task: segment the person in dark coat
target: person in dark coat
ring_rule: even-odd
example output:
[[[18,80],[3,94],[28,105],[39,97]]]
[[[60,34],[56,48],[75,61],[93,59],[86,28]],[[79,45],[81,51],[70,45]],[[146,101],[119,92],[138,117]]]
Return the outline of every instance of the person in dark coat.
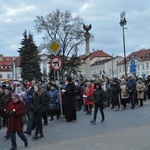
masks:
[[[25,148],[26,147],[28,146],[28,142],[26,137],[25,136],[23,132],[23,125],[21,121],[23,114],[24,116],[25,110],[25,105],[23,101],[19,100],[19,95],[15,93],[13,95],[12,93],[12,98],[13,102],[12,100],[8,105],[6,110],[6,114],[8,117],[8,133],[10,133],[12,148],[9,150],[15,150],[17,149],[16,136],[16,132],[18,135],[24,143]]]
[[[31,101],[34,91],[34,87],[36,83],[35,79],[34,81],[33,79],[31,83],[29,82],[27,82],[27,86],[26,97],[25,102],[26,106],[25,104],[26,108],[25,106],[26,111],[25,109],[27,116],[28,114],[29,121],[28,119],[27,127],[26,131],[23,132],[26,134],[31,135],[33,126],[33,109],[31,107]]]
[[[73,82],[72,84],[72,80],[71,77],[69,77],[67,78],[68,84],[66,86],[65,98],[64,99],[64,107],[66,122],[72,122],[70,121],[76,120],[76,110],[75,105],[76,97],[75,99],[76,88],[74,84]]]
[[[47,116],[49,109],[49,103],[50,97],[47,90],[47,85],[46,87],[43,83],[43,85],[41,85],[41,90],[43,98],[44,104],[42,112],[42,117],[44,121],[43,125],[46,126],[48,123],[48,114]]]
[[[3,124],[4,126],[7,125],[7,118],[6,113],[6,109],[8,105],[12,100],[12,88],[10,86],[6,86],[5,88],[4,86],[4,95],[2,97],[2,108],[3,120]],[[5,137],[4,135],[5,139],[9,139],[9,134],[7,131]]]
[[[94,101],[94,106],[95,104],[94,111],[94,116],[92,121],[90,121],[91,123],[96,124],[96,121],[98,109],[99,107],[102,118],[101,122],[102,124],[105,120],[105,117],[103,109],[104,109],[103,102],[104,104],[105,98],[105,93],[100,84],[98,82],[97,84],[96,82],[95,86],[94,90],[95,89],[93,93]]]
[[[0,87],[0,131],[1,129],[1,125],[4,126],[5,126],[4,122],[1,120],[4,120],[1,118],[4,118],[4,114],[3,111],[4,113],[2,103],[2,98],[4,95],[3,89],[1,85]],[[1,123],[3,122],[3,124]]]
[[[36,139],[40,138],[44,137],[42,123],[42,112],[45,102],[43,100],[43,96],[41,92],[40,85],[38,84],[37,83],[34,87],[33,98],[32,96],[31,103],[31,107],[33,111],[33,125],[35,128],[35,133],[33,137],[34,140],[38,140]],[[40,134],[38,137],[38,133]]]
[[[136,88],[136,80],[131,76],[130,76],[127,83],[127,90],[129,93],[129,98],[131,102],[131,109],[134,109],[135,105],[137,91]]]
[[[48,91],[49,97],[49,109],[51,118],[50,121],[54,120],[54,115],[56,114],[58,120],[60,117],[59,107],[60,105],[60,98],[59,93],[55,86],[55,84],[51,84],[49,92]]]
[[[113,82],[111,86],[112,96],[112,106],[113,106],[115,111],[117,111],[117,108],[120,107],[121,107],[119,103],[119,94],[121,91],[120,85],[119,84],[117,80],[115,80],[117,79],[113,80]]]

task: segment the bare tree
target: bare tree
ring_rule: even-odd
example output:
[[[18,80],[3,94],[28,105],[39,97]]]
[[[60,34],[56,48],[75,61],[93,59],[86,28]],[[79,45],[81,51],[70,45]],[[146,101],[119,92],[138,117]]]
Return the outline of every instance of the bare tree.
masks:
[[[60,12],[60,10],[58,8],[57,10],[50,13],[44,17],[42,16],[37,16],[35,22],[36,23],[35,28],[36,29],[38,33],[40,33],[44,32],[45,34],[43,37],[43,45],[49,44],[52,39],[55,39],[59,41],[62,45],[61,54],[63,59],[67,59],[67,58],[74,47],[78,46],[84,42],[84,35],[83,37],[84,32],[82,28],[83,24],[83,19],[82,19],[78,16],[73,17],[70,11]],[[64,61],[66,60],[62,60]],[[67,57],[64,57],[65,56]]]

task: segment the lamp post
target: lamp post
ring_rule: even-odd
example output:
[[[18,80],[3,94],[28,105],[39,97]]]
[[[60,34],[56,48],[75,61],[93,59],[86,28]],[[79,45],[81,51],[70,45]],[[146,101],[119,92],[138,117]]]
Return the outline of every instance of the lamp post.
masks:
[[[126,63],[126,53],[125,44],[125,40],[124,29],[127,29],[123,26],[125,26],[127,22],[125,16],[126,12],[124,11],[120,13],[120,23],[119,21],[120,25],[121,27],[122,25],[123,32],[122,36],[123,34],[123,42],[124,56],[124,62],[125,72],[125,76],[127,76],[127,72]]]

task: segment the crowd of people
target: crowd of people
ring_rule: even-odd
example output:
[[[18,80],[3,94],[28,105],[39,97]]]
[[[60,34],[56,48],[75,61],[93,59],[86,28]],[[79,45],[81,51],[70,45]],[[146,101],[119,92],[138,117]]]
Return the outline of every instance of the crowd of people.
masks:
[[[127,108],[128,104],[132,110],[138,105],[141,107],[143,106],[143,101],[150,98],[150,76],[146,79],[129,76],[129,77],[119,79],[115,78],[111,79],[106,78],[93,80],[89,80],[79,81],[70,77],[63,81],[61,79],[60,83],[54,81],[44,82],[37,82],[35,79],[30,82],[26,81],[15,84],[13,82],[0,84],[0,129],[3,127],[7,127],[7,131],[5,136],[5,140],[11,138],[11,146],[10,150],[17,150],[16,133],[21,138],[24,143],[24,147],[28,147],[28,141],[25,134],[32,135],[32,132],[34,132],[32,139],[37,140],[44,137],[43,126],[48,125],[48,121],[52,121],[55,119],[59,119],[63,116],[67,122],[73,122],[77,120],[77,111],[83,110],[86,115],[91,115],[94,108],[92,121],[89,121],[93,124],[96,124],[97,114],[98,110],[100,110],[101,118],[101,123],[105,122],[104,108],[107,107],[116,111],[119,109],[123,110]],[[28,117],[28,122],[26,126],[26,130],[24,131],[24,126],[22,123],[22,117],[26,114]]]

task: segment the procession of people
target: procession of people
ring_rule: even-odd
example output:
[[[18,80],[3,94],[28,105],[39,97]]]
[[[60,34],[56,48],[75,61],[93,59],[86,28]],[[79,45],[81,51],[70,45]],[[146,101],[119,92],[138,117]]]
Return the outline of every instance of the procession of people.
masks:
[[[44,138],[44,134],[43,130],[44,126],[49,125],[51,121],[62,118],[67,123],[71,122],[75,122],[78,118],[77,111],[82,111],[87,115],[91,115],[91,120],[86,120],[94,124],[98,123],[97,122],[98,109],[100,112],[101,118],[100,123],[104,123],[107,118],[104,108],[106,107],[111,109],[115,111],[120,110],[124,110],[128,108],[135,109],[139,105],[141,108],[146,100],[146,99],[150,99],[150,78],[149,76],[145,79],[131,76],[125,78],[117,79],[119,78],[108,79],[108,78],[85,80],[81,81],[69,77],[59,83],[56,81],[37,81],[34,79],[31,81],[26,81],[15,84],[11,82],[6,84],[7,83],[0,83],[0,129],[5,127],[7,130],[4,136],[5,139],[11,139],[11,146],[10,150],[17,150],[16,133],[21,138],[24,143],[24,147],[28,147],[28,140],[26,135],[33,135],[32,140],[39,140],[40,138]],[[22,118],[24,115],[28,115],[28,121],[26,125],[22,125]]]

